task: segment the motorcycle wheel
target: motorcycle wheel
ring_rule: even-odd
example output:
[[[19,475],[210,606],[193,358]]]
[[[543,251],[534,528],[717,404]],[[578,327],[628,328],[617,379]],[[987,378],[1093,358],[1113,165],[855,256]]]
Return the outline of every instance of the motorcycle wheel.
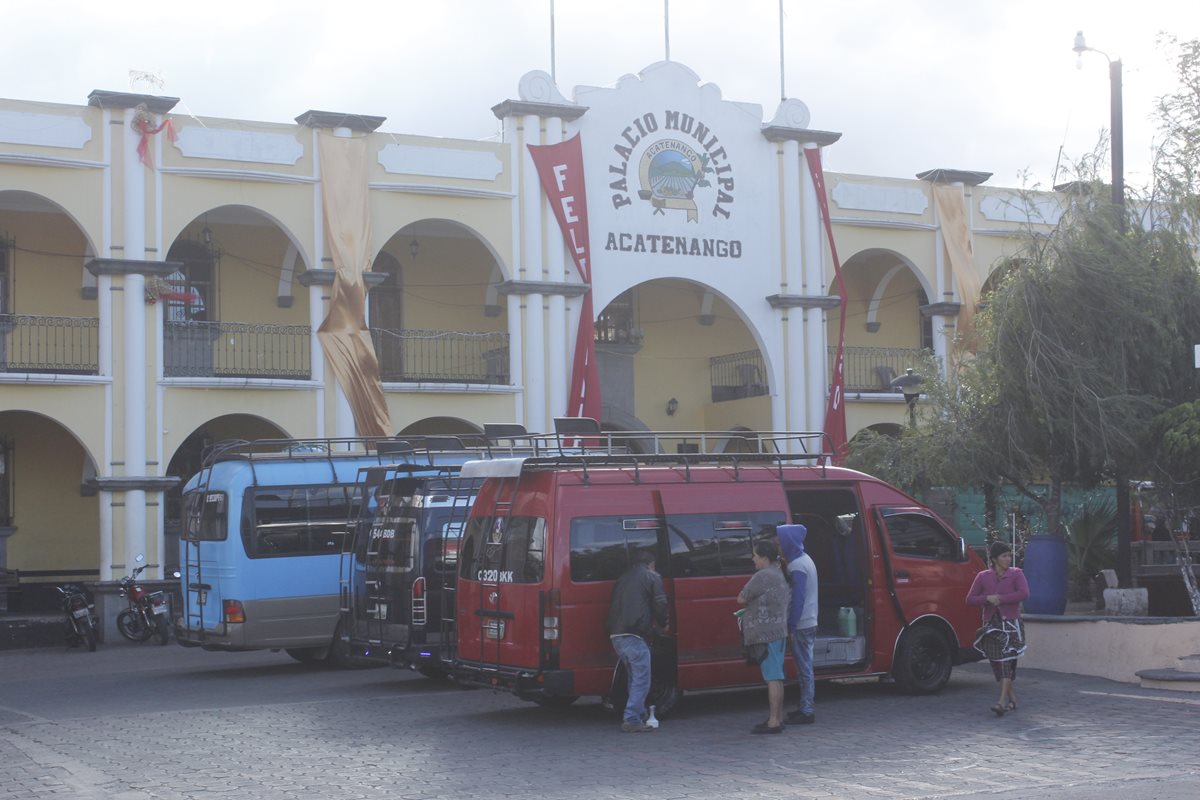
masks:
[[[149,638],[152,632],[147,629],[139,613],[132,609],[125,609],[119,613],[116,620],[118,631],[128,640],[136,642],[142,642]]]
[[[160,645],[165,645],[169,642],[170,636],[169,626],[165,615],[159,615],[155,614],[155,620],[156,630]]]
[[[79,635],[83,642],[87,647],[89,652],[94,652],[97,647],[97,633],[91,622],[90,618],[79,622]]]

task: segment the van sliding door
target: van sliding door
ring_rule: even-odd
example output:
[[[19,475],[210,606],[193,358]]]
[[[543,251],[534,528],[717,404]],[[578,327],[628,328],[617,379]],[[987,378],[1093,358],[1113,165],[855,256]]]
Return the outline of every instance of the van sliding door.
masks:
[[[780,483],[730,482],[698,482],[662,487],[661,498],[666,519],[670,556],[669,564],[659,566],[662,573],[672,579],[672,624],[677,640],[680,688],[691,689],[738,685],[753,682],[756,669],[745,665],[741,650],[741,635],[734,614],[740,607],[736,598],[754,571],[751,555],[756,542],[776,537],[776,526],[787,521],[787,501]]]

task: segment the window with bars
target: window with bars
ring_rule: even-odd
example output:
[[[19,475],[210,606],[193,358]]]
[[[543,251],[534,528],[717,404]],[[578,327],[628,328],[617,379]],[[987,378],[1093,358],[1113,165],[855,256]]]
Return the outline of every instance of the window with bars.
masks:
[[[598,317],[595,326],[595,341],[604,344],[624,344],[637,345],[643,341],[643,333],[640,327],[634,290],[630,289],[613,299]]]
[[[212,246],[201,242],[183,239],[176,242],[169,250],[167,260],[182,263],[181,268],[164,278],[170,286],[170,293],[162,299],[165,319],[170,322],[201,321],[216,321],[215,294],[218,254]]]

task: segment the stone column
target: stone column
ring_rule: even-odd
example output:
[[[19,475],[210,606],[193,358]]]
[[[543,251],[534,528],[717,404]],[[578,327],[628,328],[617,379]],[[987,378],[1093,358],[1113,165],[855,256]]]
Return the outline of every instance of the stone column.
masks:
[[[782,255],[780,292],[765,299],[780,312],[786,352],[784,376],[786,426],[792,430],[821,430],[824,425],[825,400],[829,382],[824,312],[839,306],[838,298],[827,294],[825,268],[825,240],[818,201],[803,150],[834,144],[842,134],[808,128],[810,117],[807,107],[798,100],[786,99],[780,105],[773,120],[762,128],[764,137],[779,144],[782,160],[780,171],[782,183]]]
[[[121,362],[111,377],[120,387],[121,407],[113,411],[121,420],[123,432],[119,456],[115,452],[112,461],[120,463],[126,484],[122,486],[122,500],[113,497],[113,506],[120,502],[124,510],[124,544],[121,564],[111,563],[117,556],[111,541],[102,543],[101,552],[111,553],[110,563],[99,566],[102,578],[111,577],[112,571],[128,569],[139,553],[149,559],[155,554],[148,552],[147,486],[154,494],[154,499],[161,502],[161,491],[152,484],[155,477],[147,475],[148,449],[147,429],[151,425],[158,429],[158,419],[147,420],[147,409],[158,408],[153,396],[147,393],[147,374],[158,357],[147,344],[147,330],[161,324],[157,306],[148,306],[145,297],[145,279],[147,275],[167,276],[175,267],[160,261],[147,261],[146,183],[151,173],[137,153],[142,137],[139,125],[157,127],[163,116],[179,101],[175,98],[97,90],[89,94],[89,105],[111,112],[111,119],[121,119],[121,136],[114,149],[120,153],[121,172],[115,176],[121,188],[121,244],[111,243],[110,251],[122,250],[123,259],[104,258],[91,260],[86,267],[95,274],[122,275],[121,322]],[[112,477],[114,462],[100,466],[105,477]],[[161,575],[162,553],[153,561]],[[157,504],[152,511],[158,519]],[[155,253],[161,243],[155,241]]]
[[[565,100],[547,73],[536,71],[525,74],[519,84],[520,100],[506,100],[491,109],[497,118],[503,121],[506,140],[513,145],[513,184],[518,194],[516,208],[521,222],[513,227],[519,241],[514,244],[513,280],[507,281],[511,356],[512,379],[524,385],[524,400],[517,416],[530,431],[549,431],[552,418],[566,409],[571,353],[568,343],[575,333],[568,330],[567,295],[554,288],[570,282],[575,271],[565,260],[562,234],[547,203],[527,145],[556,144],[563,140],[563,126],[579,118],[588,109]],[[544,125],[546,132],[544,141],[540,130]]]

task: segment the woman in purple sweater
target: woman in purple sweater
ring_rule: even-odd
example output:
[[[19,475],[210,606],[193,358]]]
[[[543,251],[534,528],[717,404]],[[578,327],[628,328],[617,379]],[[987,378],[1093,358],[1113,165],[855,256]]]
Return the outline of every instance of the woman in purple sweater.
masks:
[[[1000,685],[1000,699],[991,709],[998,716],[1017,709],[1013,684],[1016,674],[1017,658],[1025,652],[1025,637],[1019,604],[1029,596],[1028,585],[1022,570],[1012,567],[1012,555],[1010,545],[997,541],[992,544],[989,551],[992,567],[977,574],[966,598],[967,605],[980,606],[982,623],[974,643],[975,649],[990,660],[996,680]]]

